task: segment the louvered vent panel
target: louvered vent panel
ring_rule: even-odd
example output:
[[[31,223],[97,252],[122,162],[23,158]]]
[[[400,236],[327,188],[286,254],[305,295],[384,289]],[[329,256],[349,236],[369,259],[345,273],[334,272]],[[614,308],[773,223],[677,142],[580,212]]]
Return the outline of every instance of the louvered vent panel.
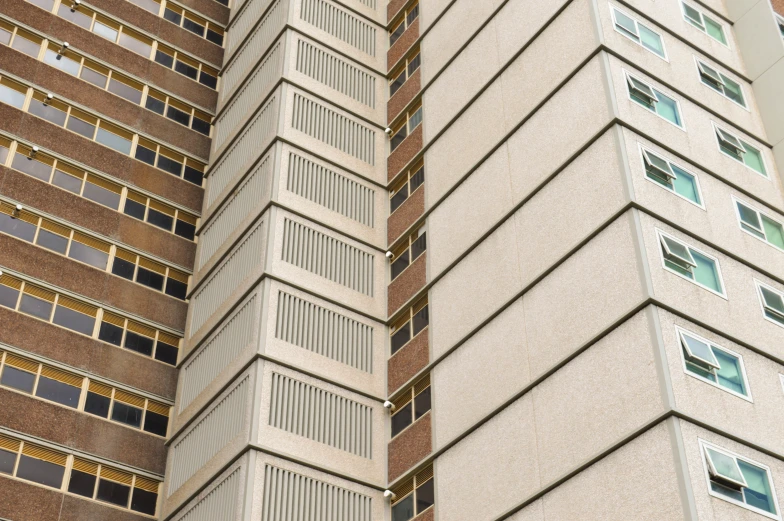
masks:
[[[302,0],[300,17],[306,22],[343,41],[361,51],[371,56],[376,56],[376,29],[366,22],[326,0]]]
[[[201,468],[232,440],[240,433],[245,422],[247,397],[249,386],[249,378],[247,377],[238,384],[196,424],[173,445],[173,451],[169,490],[169,496],[177,490]]]
[[[374,259],[372,255],[332,237],[317,231],[297,222],[285,218],[282,255],[282,260],[322,277],[369,296],[373,297]]]
[[[261,21],[247,40],[237,51],[232,61],[225,70],[222,76],[220,97],[221,101],[225,101],[233,91],[235,87],[247,77],[246,71],[252,65],[265,53],[268,47],[285,23],[286,7],[288,3],[281,0],[276,0],[263,17]],[[227,50],[226,55],[230,55]]]
[[[235,140],[229,149],[225,152],[217,165],[209,174],[207,192],[207,208],[211,207],[230,181],[234,179],[241,168],[251,159],[258,156],[261,151],[259,147],[275,129],[275,125],[277,120],[276,97],[272,97],[261,109]]]
[[[348,118],[337,112],[299,94],[295,94],[292,115],[292,126],[296,129],[343,152],[374,166],[375,158],[375,131]]]
[[[236,231],[237,226],[257,207],[257,203],[267,196],[267,190],[272,161],[267,156],[241,184],[234,194],[217,213],[200,235],[199,269],[203,267],[221,247],[229,236]]]
[[[289,160],[287,190],[351,219],[370,227],[374,227],[374,209],[375,191],[331,170],[313,162],[294,153],[289,153]]]
[[[263,261],[261,252],[264,244],[264,238],[262,232],[263,221],[260,221],[241,241],[228,255],[226,260],[212,273],[192,299],[191,304],[193,311],[191,323],[191,334],[195,333],[211,316],[258,264]]]
[[[218,520],[227,521],[234,521],[236,518],[236,513],[241,480],[240,469],[237,469],[228,476],[218,485],[183,515],[177,518],[177,521],[214,521]]]
[[[377,6],[376,0],[358,0],[359,2],[360,3],[375,10]]]
[[[375,78],[359,68],[352,65],[348,62],[303,40],[298,40],[296,69],[300,72],[333,89],[370,107],[375,107]]]
[[[265,472],[262,521],[372,521],[372,499],[362,494],[273,466],[266,465]]]
[[[342,363],[369,373],[373,372],[373,328],[367,325],[320,306],[281,291],[278,296],[276,338]]]
[[[277,43],[264,60],[251,74],[249,79],[223,112],[216,122],[215,129],[214,146],[215,150],[219,149],[230,134],[234,132],[237,126],[248,114],[248,109],[254,102],[258,102],[266,91],[281,75],[280,67],[281,61],[281,44]]]
[[[368,459],[372,458],[372,408],[311,385],[273,372],[269,422],[271,426]]]
[[[182,369],[182,397],[180,403],[180,411],[184,410],[214,379],[222,371],[238,356],[240,352],[251,340],[253,328],[253,311],[256,299],[255,295],[239,309],[232,314],[219,328],[217,332],[205,345]]]
[[[263,14],[270,3],[270,0],[244,0],[243,6],[234,6],[234,10],[238,12],[231,22],[228,33],[228,39],[226,47],[226,54],[230,55],[240,42],[242,42],[248,33]]]

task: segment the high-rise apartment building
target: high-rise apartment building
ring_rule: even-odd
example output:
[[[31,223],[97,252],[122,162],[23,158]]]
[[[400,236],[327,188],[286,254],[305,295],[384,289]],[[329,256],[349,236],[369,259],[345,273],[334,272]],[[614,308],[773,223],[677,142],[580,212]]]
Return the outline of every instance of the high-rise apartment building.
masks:
[[[1,0],[0,22],[0,519],[11,521],[675,521],[784,520],[784,16],[782,0],[269,0]]]

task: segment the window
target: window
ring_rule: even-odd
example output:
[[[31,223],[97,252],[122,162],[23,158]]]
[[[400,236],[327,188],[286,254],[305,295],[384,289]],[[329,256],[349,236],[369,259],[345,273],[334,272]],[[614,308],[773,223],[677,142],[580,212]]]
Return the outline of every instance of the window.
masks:
[[[42,93],[34,92],[28,110],[28,112],[59,126],[64,126],[67,116],[68,106],[54,99],[49,99]]]
[[[645,82],[627,73],[626,78],[629,95],[631,100],[663,118],[678,127],[683,128],[678,102],[654,88]]]
[[[426,250],[426,233],[422,227],[405,239],[393,252],[393,260],[391,266],[391,280],[393,280],[398,276]]]
[[[421,161],[397,181],[390,192],[390,213],[392,213],[406,201],[410,195],[414,193],[424,182],[424,165]]]
[[[417,48],[409,54],[392,74],[391,73],[392,80],[390,80],[390,97],[394,95],[416,71],[421,66],[421,59],[419,49]]]
[[[413,477],[400,485],[393,491],[395,495],[391,503],[392,521],[408,521],[421,514],[434,505],[434,490],[433,469],[432,465],[422,470]]]
[[[8,353],[0,353],[0,359],[2,359],[2,373],[0,377],[0,384],[37,397],[76,409],[79,404],[81,389],[84,378],[80,376],[24,358]]]
[[[19,459],[16,471],[16,477],[50,487],[59,489],[62,485],[67,457],[65,454],[41,447],[26,443],[24,443]]]
[[[80,65],[78,57],[73,53],[69,51],[63,51],[58,46],[53,43],[50,43],[44,54],[44,62],[64,72],[73,76],[78,76]]]
[[[748,204],[736,199],[734,199],[740,226],[742,230],[784,251],[784,227],[781,222],[777,221]]]
[[[85,412],[97,416],[160,436],[165,437],[168,429],[169,413],[170,406],[93,381],[90,381],[85,402]]]
[[[16,309],[22,285],[21,281],[7,275],[3,274],[0,277],[0,306],[12,309]]]
[[[742,89],[739,83],[738,83],[712,67],[697,59],[697,66],[701,82],[721,94],[725,97],[745,108],[746,105]]]
[[[186,238],[193,240],[195,233],[195,226],[198,219],[191,215],[150,199],[143,195],[128,190],[126,200],[123,212],[128,215],[137,219],[148,222],[158,227]]]
[[[393,132],[391,138],[391,151],[393,151],[405,140],[407,136],[413,132],[415,128],[421,124],[422,120],[422,107],[420,103],[406,113],[398,123],[393,128]]]
[[[697,177],[691,174],[674,163],[651,151],[640,146],[646,177],[647,179],[685,199],[703,208],[699,185]]]
[[[721,152],[737,161],[742,163],[759,174],[768,177],[761,151],[738,137],[734,134],[714,125],[714,129],[717,137],[719,148]]]
[[[714,344],[707,340],[692,333],[678,329],[678,333],[685,370],[688,374],[745,399],[749,399],[750,395],[742,357],[738,354]]]
[[[760,301],[762,306],[763,314],[766,319],[779,325],[784,327],[784,293],[758,281],[756,281],[757,288],[759,293]]]
[[[619,9],[612,7],[611,9],[614,23],[614,27],[616,31],[630,39],[649,51],[666,60],[667,58],[662,37],[656,32]]]
[[[392,356],[429,325],[429,321],[427,299],[425,297],[407,310],[393,325],[391,329],[391,354]]]
[[[715,19],[706,15],[701,11],[689,4],[682,1],[681,4],[684,19],[690,24],[722,44],[727,45],[727,42],[724,30],[723,25]]]
[[[391,46],[399,39],[418,17],[419,9],[418,3],[414,3],[413,5],[403,11],[398,21],[390,32],[389,35],[389,45]]]
[[[426,376],[393,401],[394,405],[394,410],[391,422],[391,437],[393,438],[431,410],[431,400],[430,377]]]
[[[74,457],[68,485],[68,491],[74,494],[146,514],[155,515],[156,511],[159,487],[158,482],[137,475]]]
[[[28,242],[32,242],[35,236],[38,218],[27,211],[18,211],[14,205],[0,202],[0,231]]]
[[[769,468],[753,461],[732,453],[716,446],[700,440],[700,444],[709,488],[710,495],[767,516],[778,518],[777,502],[775,496]]]
[[[37,59],[42,45],[43,39],[21,29],[17,29],[16,33],[12,39],[11,43],[11,47],[27,55]]]
[[[163,13],[163,18],[174,24],[183,28],[219,46],[223,45],[225,29],[213,22],[209,22],[193,13],[171,3],[167,3]]]
[[[117,95],[135,104],[139,105],[142,99],[143,85],[135,81],[117,74],[112,74],[111,78],[110,78],[107,90],[112,93]]]
[[[718,262],[715,258],[692,247],[658,230],[660,246],[664,268],[705,288],[718,295],[724,297],[724,290]]]
[[[21,109],[23,108],[26,98],[27,88],[20,84],[7,79],[8,78],[0,78],[0,102]]]
[[[187,292],[188,274],[167,267],[159,263],[149,260],[127,251],[117,248],[111,273],[175,297],[184,301]]]
[[[784,39],[784,18],[776,13],[776,19],[777,23],[780,33],[780,34]]]

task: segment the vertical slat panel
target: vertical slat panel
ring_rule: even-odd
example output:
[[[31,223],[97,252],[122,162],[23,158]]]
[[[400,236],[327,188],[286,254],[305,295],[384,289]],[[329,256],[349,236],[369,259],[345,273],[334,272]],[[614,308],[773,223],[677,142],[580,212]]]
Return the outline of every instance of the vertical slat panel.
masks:
[[[308,23],[337,38],[371,56],[376,56],[376,29],[371,25],[361,20],[357,17],[326,0],[302,0],[301,18]]]
[[[180,517],[175,518],[176,521],[214,521],[219,519],[222,521],[235,521],[237,513],[237,506],[239,498],[241,476],[239,467],[223,480],[204,497]]]
[[[375,107],[375,79],[372,75],[321,49],[303,40],[298,40],[296,67],[298,71],[335,90],[370,107]]]

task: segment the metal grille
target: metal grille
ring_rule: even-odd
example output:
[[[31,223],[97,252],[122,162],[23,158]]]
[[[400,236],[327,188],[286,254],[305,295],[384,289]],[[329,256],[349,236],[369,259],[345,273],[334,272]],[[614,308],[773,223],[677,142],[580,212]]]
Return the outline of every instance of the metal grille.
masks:
[[[326,0],[302,0],[301,11],[300,15],[303,20],[371,56],[376,56],[376,29],[364,21]]]
[[[375,78],[370,74],[344,60],[313,45],[303,40],[298,40],[296,70],[337,91],[370,107],[375,107]]]

